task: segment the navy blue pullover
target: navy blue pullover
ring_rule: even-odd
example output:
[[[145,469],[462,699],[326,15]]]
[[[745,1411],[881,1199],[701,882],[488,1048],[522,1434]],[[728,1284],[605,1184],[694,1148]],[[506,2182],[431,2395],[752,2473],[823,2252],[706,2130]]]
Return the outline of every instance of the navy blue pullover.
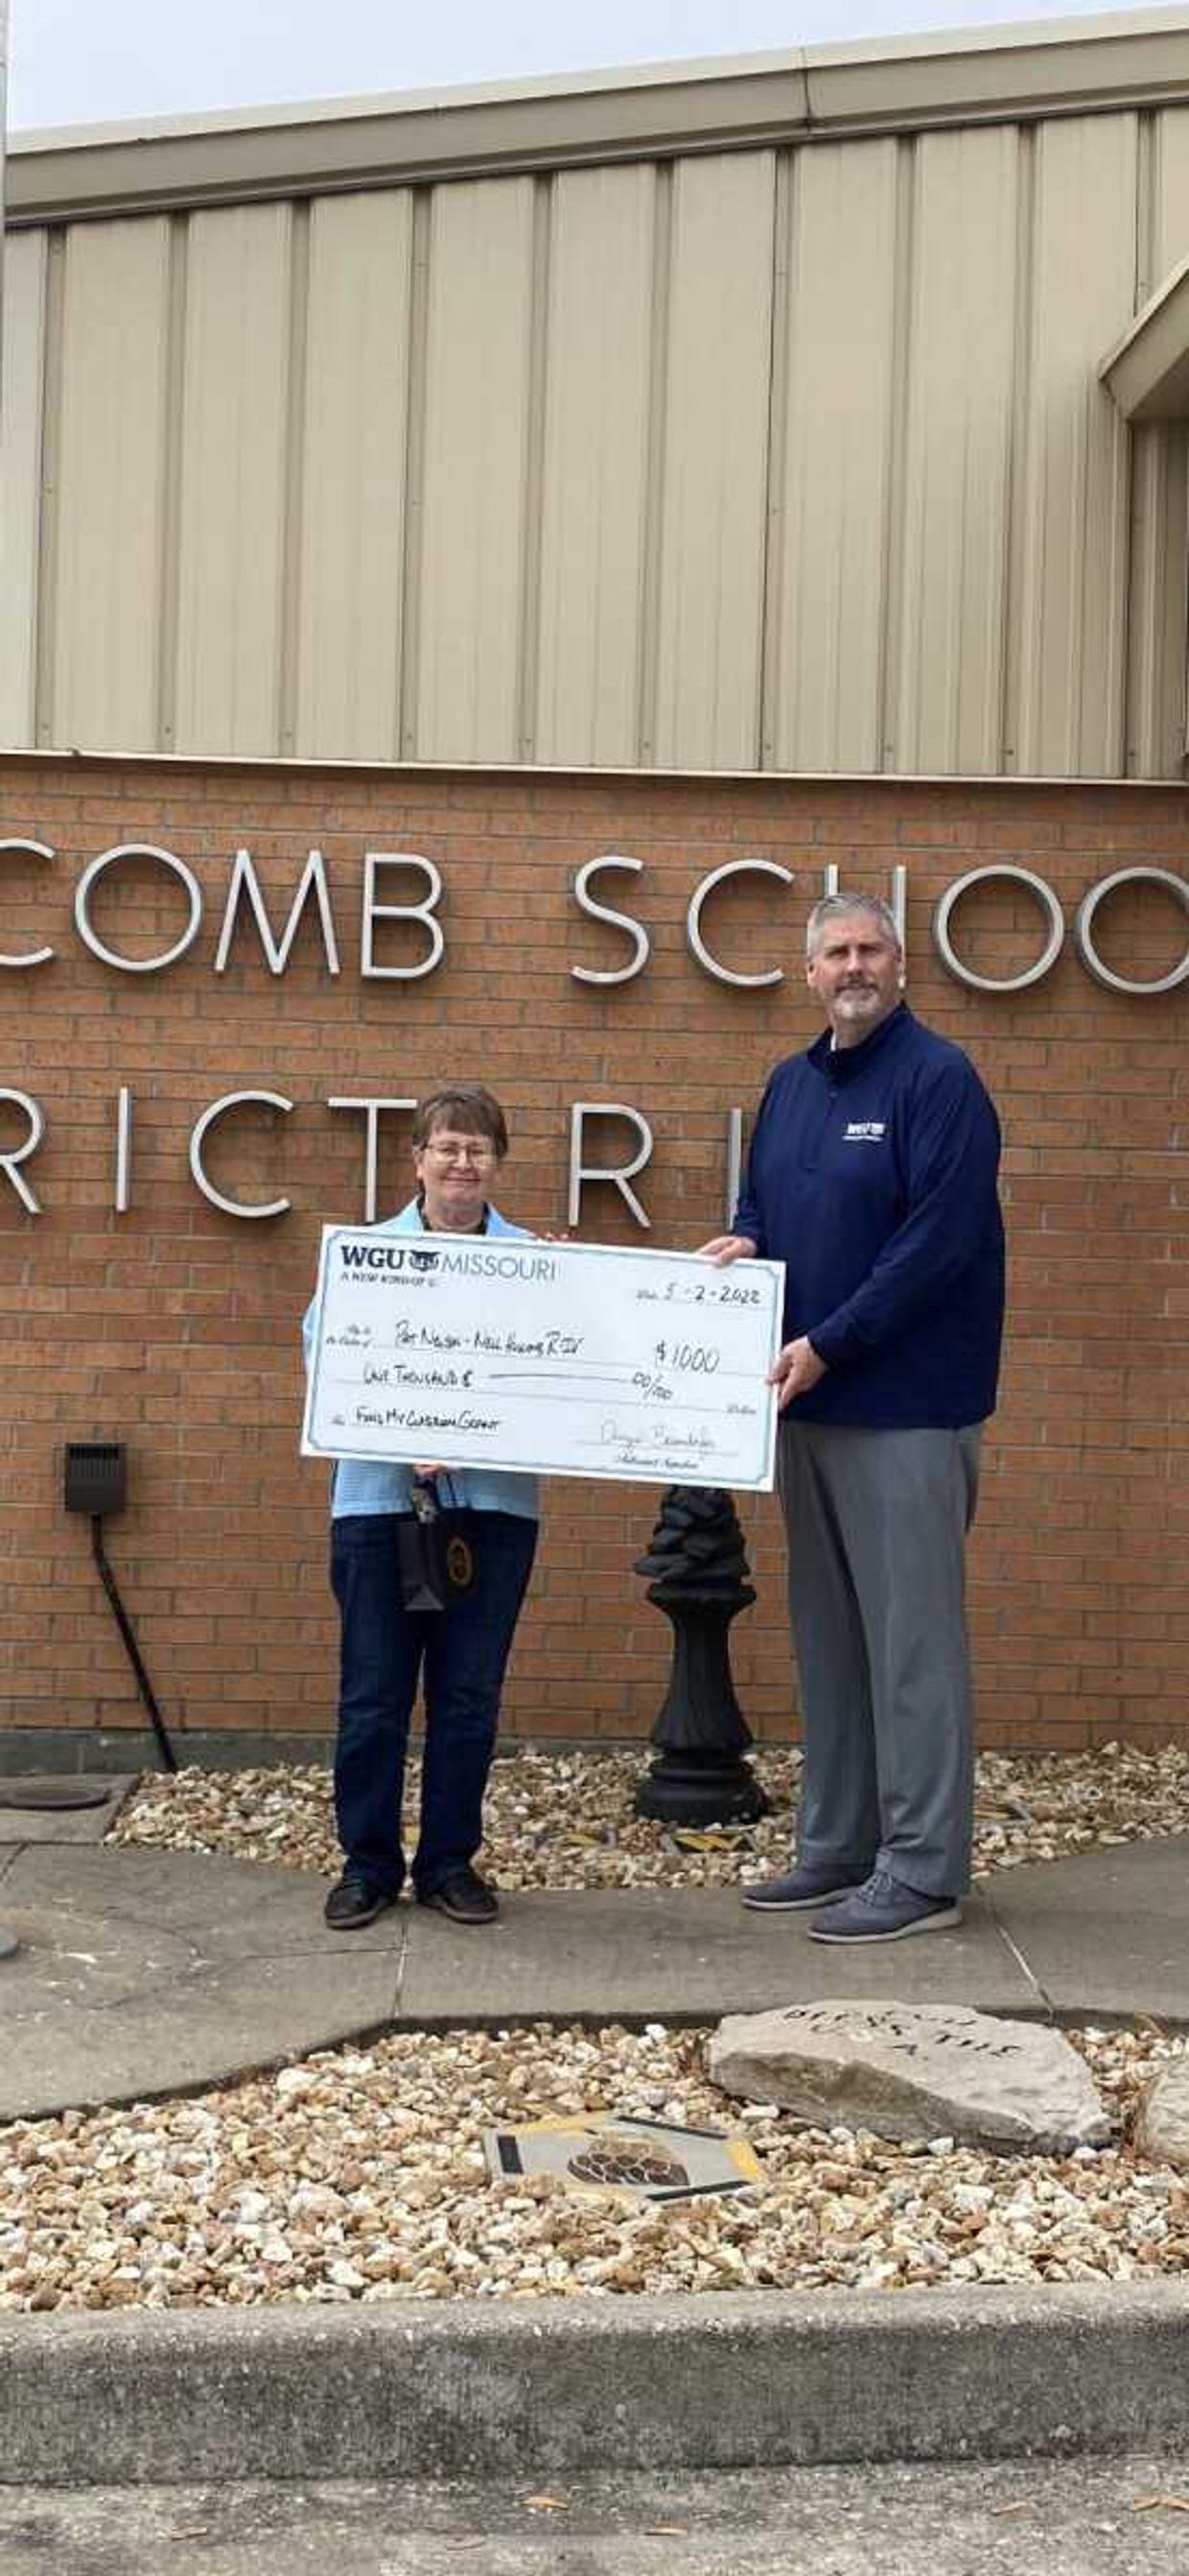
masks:
[[[732,1230],[754,1240],[759,1254],[786,1262],[785,1340],[807,1335],[828,1369],[819,1384],[788,1407],[793,1418],[871,1428],[961,1427],[983,1420],[994,1410],[1004,1302],[1004,1238],[996,1187],[1001,1134],[995,1110],[971,1062],[959,1048],[928,1030],[902,1005],[854,1048],[832,1049],[829,1034],[776,1068],[763,1094]]]

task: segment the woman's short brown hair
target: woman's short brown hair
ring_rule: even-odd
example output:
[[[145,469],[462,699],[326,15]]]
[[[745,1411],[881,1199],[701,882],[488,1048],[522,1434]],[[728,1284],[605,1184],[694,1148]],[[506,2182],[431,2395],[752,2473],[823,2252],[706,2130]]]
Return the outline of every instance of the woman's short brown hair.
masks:
[[[414,1116],[412,1138],[414,1149],[421,1150],[428,1144],[435,1129],[441,1126],[454,1127],[462,1133],[482,1136],[491,1143],[499,1160],[504,1157],[508,1148],[508,1131],[503,1108],[491,1092],[479,1083],[461,1083],[443,1087],[426,1096],[418,1103]]]

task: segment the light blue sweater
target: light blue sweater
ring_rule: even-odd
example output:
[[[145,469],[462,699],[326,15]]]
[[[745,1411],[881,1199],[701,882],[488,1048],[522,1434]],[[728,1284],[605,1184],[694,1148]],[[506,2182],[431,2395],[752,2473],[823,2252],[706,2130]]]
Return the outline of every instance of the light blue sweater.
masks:
[[[387,1461],[344,1459],[334,1469],[331,1510],[335,1519],[376,1514],[408,1514],[411,1510],[411,1468]],[[440,1499],[448,1506],[506,1513],[535,1520],[539,1509],[537,1480],[529,1475],[484,1469],[452,1470],[436,1479]],[[414,1198],[395,1216],[376,1227],[375,1232],[424,1233],[419,1204]],[[530,1240],[529,1230],[511,1224],[489,1205],[486,1220],[487,1234]],[[312,1303],[304,1318],[303,1335],[308,1365],[316,1306]]]

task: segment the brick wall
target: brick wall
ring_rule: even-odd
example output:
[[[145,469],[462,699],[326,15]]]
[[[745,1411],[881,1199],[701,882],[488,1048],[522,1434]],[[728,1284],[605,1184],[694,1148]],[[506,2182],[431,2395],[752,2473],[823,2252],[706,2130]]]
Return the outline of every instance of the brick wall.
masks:
[[[362,1214],[362,1120],[326,1108],[331,1094],[414,1094],[451,1073],[486,1078],[508,1106],[515,1145],[500,1191],[507,1213],[536,1227],[563,1225],[570,1102],[632,1102],[654,1126],[655,1157],[636,1183],[654,1223],[645,1239],[610,1186],[585,1192],[583,1236],[691,1247],[722,1222],[727,1109],[753,1103],[769,1063],[816,1032],[797,969],[805,916],[830,862],[851,882],[887,892],[894,863],[908,866],[910,996],[918,1013],[971,1050],[1004,1113],[1012,1302],[1004,1395],[990,1448],[971,1573],[982,1740],[1007,1745],[1189,1738],[1186,1361],[1189,1332],[1186,991],[1140,1000],[1102,990],[1067,948],[1043,984],[1005,997],[971,992],[941,967],[928,933],[936,896],[971,865],[1033,867],[1073,911],[1088,886],[1126,864],[1189,871],[1189,807],[1176,789],[678,781],[124,765],[12,758],[0,762],[0,834],[50,844],[53,862],[3,855],[3,948],[53,943],[53,963],[4,974],[0,1084],[41,1102],[48,1133],[24,1170],[44,1209],[33,1218],[0,1173],[4,1638],[0,1725],[137,1727],[140,1710],[90,1559],[88,1526],[61,1509],[61,1445],[70,1438],[128,1441],[133,1493],[108,1542],[166,1714],[176,1728],[320,1733],[332,1722],[334,1626],[324,1580],[325,1470],[296,1456],[301,1384],[297,1338],[321,1221]],[[656,1513],[651,1488],[551,1486],[542,1555],[508,1696],[508,1728],[533,1735],[641,1736],[652,1722],[667,1668],[667,1631],[630,1569]],[[192,867],[207,896],[202,931],[184,958],[163,973],[121,973],[91,956],[72,926],[73,889],[88,858],[128,840],[165,846]],[[423,852],[445,877],[446,962],[419,982],[361,981],[357,965],[364,851]],[[312,844],[325,852],[344,965],[333,981],[308,916],[283,977],[271,976],[248,921],[222,977],[212,967],[233,855],[250,847],[279,929]],[[734,1630],[739,1693],[758,1735],[781,1736],[792,1710],[775,1503],[743,1507],[760,1599]],[[160,952],[186,925],[182,892],[148,861],[123,865],[95,901],[95,929],[124,954]],[[653,956],[636,982],[612,989],[574,982],[570,965],[621,966],[626,940],[579,915],[569,890],[578,865],[608,851],[644,860],[643,876],[603,881],[602,897],[646,922]],[[1185,920],[1165,894],[1132,889],[1100,914],[1101,952],[1129,975],[1159,976],[1181,955]],[[684,912],[699,879],[728,858],[778,858],[796,882],[746,880],[709,901],[703,927],[719,955],[741,972],[786,963],[786,984],[747,992],[711,981],[686,952]],[[290,1215],[246,1223],[208,1205],[188,1174],[188,1133],[209,1101],[241,1087],[285,1093],[295,1109],[229,1118],[209,1148],[210,1177],[231,1196],[292,1199]],[[960,953],[989,974],[1018,972],[1038,951],[1036,906],[1002,885],[962,905]],[[113,1212],[117,1090],[134,1092],[130,1208]],[[393,1119],[381,1151],[381,1211],[407,1195],[407,1126]],[[418,934],[387,924],[377,952],[388,963],[418,954]],[[26,1122],[0,1107],[0,1151],[20,1142]]]

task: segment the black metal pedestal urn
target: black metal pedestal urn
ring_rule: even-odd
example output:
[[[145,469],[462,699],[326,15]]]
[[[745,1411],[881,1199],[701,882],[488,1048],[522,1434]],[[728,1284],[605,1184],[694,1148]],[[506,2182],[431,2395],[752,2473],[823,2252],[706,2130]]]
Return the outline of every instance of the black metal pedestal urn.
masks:
[[[672,1670],[668,1692],[650,1735],[658,1754],[635,1792],[634,1807],[641,1816],[689,1825],[754,1821],[770,1804],[745,1757],[752,1740],[734,1691],[729,1654],[729,1623],[757,1597],[750,1583],[742,1531],[731,1495],[725,1489],[669,1487],[647,1552],[636,1563],[635,1572],[651,1577],[647,1597],[668,1615],[674,1630]]]

